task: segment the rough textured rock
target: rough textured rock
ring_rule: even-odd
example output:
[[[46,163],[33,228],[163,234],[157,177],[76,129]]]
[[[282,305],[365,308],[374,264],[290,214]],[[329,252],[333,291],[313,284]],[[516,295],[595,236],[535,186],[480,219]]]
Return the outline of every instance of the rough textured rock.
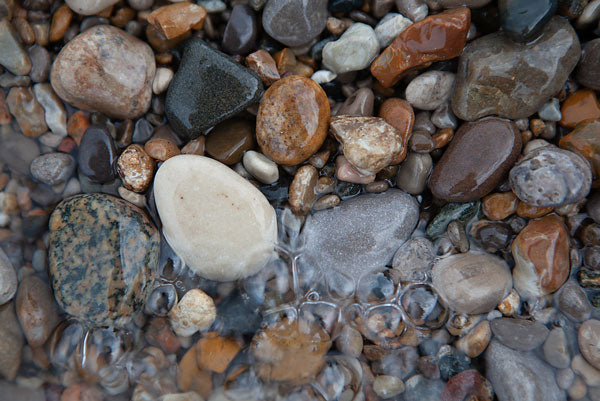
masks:
[[[517,119],[527,117],[535,113],[548,100],[558,92],[577,63],[581,52],[579,41],[575,32],[567,20],[555,16],[546,24],[537,40],[528,44],[521,44],[514,42],[499,32],[484,36],[471,42],[460,56],[456,87],[452,101],[452,108],[457,117],[465,120],[472,121],[485,116],[494,114],[504,118]],[[506,79],[507,75],[513,79]]]
[[[327,19],[327,0],[269,0],[263,9],[262,20],[265,31],[273,38],[289,47],[294,47],[304,45],[319,35],[326,25]]]
[[[97,111],[115,118],[137,118],[149,109],[152,92],[152,83],[155,72],[154,54],[150,46],[131,35],[113,26],[105,25],[97,25],[75,37],[65,45],[53,63],[50,80],[55,93],[66,102],[78,108],[90,111]]]

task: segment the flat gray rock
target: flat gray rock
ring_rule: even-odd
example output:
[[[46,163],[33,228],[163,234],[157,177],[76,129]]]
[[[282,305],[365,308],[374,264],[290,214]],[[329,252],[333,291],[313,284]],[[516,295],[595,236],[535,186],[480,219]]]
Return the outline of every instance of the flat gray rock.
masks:
[[[495,338],[496,338],[505,345],[513,349],[521,351],[527,351],[532,350],[542,345],[548,336],[549,332],[548,328],[541,323],[527,320],[511,318],[501,318],[491,321],[491,328]]]

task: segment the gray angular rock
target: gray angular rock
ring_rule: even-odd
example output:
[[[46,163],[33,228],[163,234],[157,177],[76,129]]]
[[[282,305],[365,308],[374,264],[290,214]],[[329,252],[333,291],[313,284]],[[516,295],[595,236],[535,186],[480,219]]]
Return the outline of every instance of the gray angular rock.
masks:
[[[538,39],[526,44],[520,44],[512,41],[501,32],[490,34],[475,40],[468,45],[460,56],[456,86],[452,101],[452,109],[459,118],[470,121],[492,114],[512,119],[528,117],[539,110],[541,106],[559,91],[569,75],[576,65],[581,53],[580,43],[575,32],[567,20],[559,17],[553,17],[543,29]]]
[[[500,318],[494,320],[490,323],[492,331],[496,339],[505,345],[513,349],[520,351],[527,351],[532,350],[540,346],[546,339],[550,331],[541,323],[522,319],[510,318]]]
[[[395,252],[410,235],[415,227],[418,219],[418,203],[411,195],[396,189],[391,189],[381,194],[365,194],[345,201],[338,207],[317,212],[307,218],[301,237],[304,245],[303,260],[320,268],[326,278],[333,278],[337,275],[347,276],[356,283],[362,275],[389,264]]]
[[[0,53],[0,65],[4,66],[7,70],[16,75],[26,75],[30,72],[32,65],[31,61],[26,51],[24,50],[18,35],[12,26],[9,18],[0,19],[0,49],[3,49]]]
[[[21,133],[13,130],[10,125],[0,126],[0,159],[11,169],[25,175],[29,175],[29,168],[32,161],[39,156],[40,152],[38,143],[33,139],[25,136]]]
[[[76,164],[75,159],[69,154],[57,152],[42,155],[33,160],[30,167],[30,172],[35,179],[43,183],[50,185],[56,185],[66,182],[74,172]]]
[[[392,263],[393,268],[398,272],[398,277],[403,281],[410,281],[422,279],[426,273],[428,275],[435,261],[435,251],[434,246],[431,241],[424,237],[418,237],[410,239],[401,246],[395,254]]]
[[[525,352],[513,350],[503,345],[498,341],[492,340],[485,353],[486,376],[492,385],[499,401],[566,401],[566,393],[557,386],[553,369],[532,352]]]
[[[319,35],[326,25],[327,17],[327,0],[269,0],[263,9],[262,20],[265,31],[272,37],[278,41],[290,47],[296,47],[306,44]]]

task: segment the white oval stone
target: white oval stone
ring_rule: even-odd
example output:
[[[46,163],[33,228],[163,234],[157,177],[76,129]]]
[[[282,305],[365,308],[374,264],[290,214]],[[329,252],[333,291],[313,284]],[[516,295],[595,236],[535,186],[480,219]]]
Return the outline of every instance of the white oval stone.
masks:
[[[251,175],[263,183],[267,184],[271,184],[275,182],[279,179],[279,173],[277,164],[261,153],[250,150],[245,152],[243,158],[243,166]]]
[[[448,101],[452,93],[455,79],[455,74],[443,71],[430,71],[419,75],[410,82],[407,87],[405,93],[407,101],[414,107],[423,110],[434,110],[444,103]]]
[[[346,72],[363,70],[368,67],[378,54],[379,50],[379,42],[374,30],[368,25],[361,23],[354,23],[337,41],[327,43],[323,49],[323,66],[337,74]]]
[[[202,277],[220,281],[228,281],[246,277],[256,273],[272,258],[277,237],[277,232],[275,211],[261,192],[238,174],[223,164],[210,158],[194,155],[179,155],[166,160],[157,171],[154,182],[154,193],[157,210],[163,225],[163,233],[168,243],[190,268]]]
[[[91,15],[96,14],[112,5],[117,3],[119,0],[65,0],[68,6],[76,13],[83,15]]]
[[[173,307],[169,313],[169,317],[171,326],[177,335],[185,337],[190,336],[198,331],[207,330],[211,326],[215,319],[217,314],[216,307],[212,298],[200,289],[192,289],[187,292],[177,304]]]

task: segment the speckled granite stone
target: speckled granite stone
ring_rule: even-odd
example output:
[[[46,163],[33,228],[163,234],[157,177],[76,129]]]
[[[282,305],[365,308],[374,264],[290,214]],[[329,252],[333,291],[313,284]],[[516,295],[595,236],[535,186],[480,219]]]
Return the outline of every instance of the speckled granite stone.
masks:
[[[259,100],[263,92],[263,86],[258,76],[250,70],[242,66],[226,55],[212,48],[198,38],[192,38],[187,42],[179,68],[169,86],[166,98],[166,115],[172,127],[179,135],[190,138],[194,138],[203,133],[209,128],[226,119],[238,113]]]
[[[105,194],[86,194],[72,197],[59,204],[53,213],[50,220],[49,271],[57,302],[69,314],[85,324],[99,326],[123,325],[137,312],[142,310],[156,271],[160,245],[159,232],[141,210],[122,200]]]

